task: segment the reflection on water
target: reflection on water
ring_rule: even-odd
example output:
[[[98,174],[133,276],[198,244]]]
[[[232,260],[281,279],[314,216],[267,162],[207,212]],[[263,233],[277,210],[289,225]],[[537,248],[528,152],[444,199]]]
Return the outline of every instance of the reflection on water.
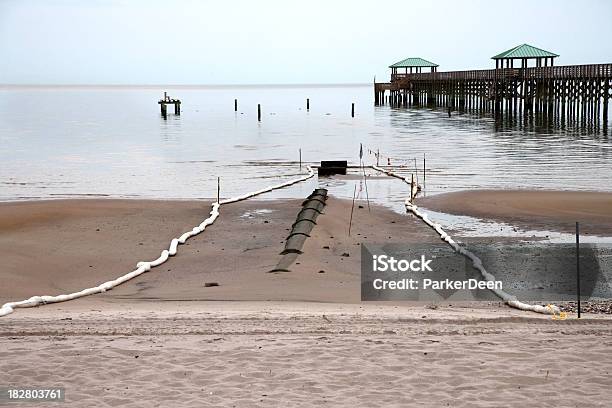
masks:
[[[0,88],[0,158],[2,162],[0,200],[86,196],[178,198],[212,197],[216,195],[217,175],[221,177],[221,194],[227,197],[278,182],[281,175],[294,176],[299,173],[298,148],[305,162],[339,159],[358,164],[359,143],[364,143],[366,161],[375,162],[374,152],[379,151],[381,164],[403,165],[407,175],[416,165],[418,176],[422,178],[422,160],[425,153],[427,171],[426,194],[475,188],[529,188],[611,190],[612,148],[606,129],[594,123],[577,123],[569,118],[508,116],[497,118],[475,112],[455,112],[450,119],[443,109],[374,107],[372,86],[338,87],[183,87],[175,89],[149,88]],[[182,101],[181,116],[169,114],[166,121],[161,116],[157,102],[165,90]],[[378,201],[398,199],[398,189],[373,188]],[[276,197],[306,195],[310,184],[271,194]],[[257,122],[257,103],[262,104],[262,122]],[[349,116],[352,101],[356,108],[356,118]],[[239,112],[234,112],[234,98],[238,100]],[[305,110],[306,98],[310,98],[310,111]]]
[[[503,112],[495,117],[495,131],[499,132],[506,131],[516,131],[542,133],[549,133],[562,132],[582,135],[599,136],[607,138],[609,135],[608,119],[600,115],[591,116],[570,110],[554,104],[555,108],[550,112],[543,112],[535,113],[531,110],[524,114],[522,110],[516,111]]]

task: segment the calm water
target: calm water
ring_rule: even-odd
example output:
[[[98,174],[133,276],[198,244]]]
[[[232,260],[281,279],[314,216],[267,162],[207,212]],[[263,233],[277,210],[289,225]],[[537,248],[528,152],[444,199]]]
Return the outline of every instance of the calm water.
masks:
[[[496,123],[492,118],[458,113],[449,118],[444,110],[374,107],[372,86],[343,87],[103,88],[0,88],[0,157],[1,161],[0,200],[101,196],[161,198],[215,197],[217,176],[221,177],[222,197],[238,194],[281,181],[280,175],[295,176],[298,172],[298,148],[302,149],[303,161],[315,163],[322,159],[346,159],[358,164],[359,143],[365,144],[366,161],[375,160],[368,151],[380,149],[383,163],[390,155],[392,164],[413,168],[415,156],[421,178],[423,153],[427,159],[427,194],[474,188],[528,188],[612,190],[612,142],[602,130],[572,127],[563,129],[536,120],[529,124]],[[378,202],[402,199],[407,193],[401,182],[372,179],[367,185]],[[157,101],[165,91],[183,101],[182,115],[161,118]],[[274,193],[269,197],[304,196],[313,186],[314,182]],[[350,180],[325,182],[336,187],[339,195],[352,196],[354,181]],[[262,103],[262,123],[257,122],[257,103]],[[356,103],[356,117],[350,118],[351,102]],[[234,97],[239,99],[239,113],[233,111]],[[305,98],[310,98],[310,112],[305,109]]]

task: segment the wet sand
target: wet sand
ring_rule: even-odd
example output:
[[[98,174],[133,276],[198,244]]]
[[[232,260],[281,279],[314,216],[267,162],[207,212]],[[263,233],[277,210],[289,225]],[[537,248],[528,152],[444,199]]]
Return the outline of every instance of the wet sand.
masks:
[[[463,215],[504,222],[511,225],[515,225],[525,229],[535,229],[565,232],[573,232],[575,228],[575,221],[581,222],[581,234],[612,236],[612,193],[604,192],[560,191],[503,190],[471,190],[444,194],[418,199],[417,204],[425,208],[450,214]]]
[[[271,201],[246,201],[222,206],[218,220],[203,233],[187,241],[169,261],[134,280],[99,296],[114,299],[120,303],[122,299],[161,300],[295,300],[337,302],[359,302],[360,243],[366,241],[377,243],[394,242],[439,242],[436,233],[412,216],[398,213],[375,205],[370,213],[365,203],[356,202],[351,237],[347,234],[351,202],[331,197],[303,249],[305,255],[299,256],[290,273],[267,273],[277,264],[287,236],[299,210],[302,200]],[[124,274],[134,269],[137,262],[156,259],[170,241],[208,217],[210,210],[210,202],[186,201],[91,200],[60,200],[0,204],[0,245],[5,248],[2,273],[4,285],[0,286],[0,303],[26,298],[34,295],[67,293],[96,285]],[[203,288],[206,281],[219,283],[218,287]]]

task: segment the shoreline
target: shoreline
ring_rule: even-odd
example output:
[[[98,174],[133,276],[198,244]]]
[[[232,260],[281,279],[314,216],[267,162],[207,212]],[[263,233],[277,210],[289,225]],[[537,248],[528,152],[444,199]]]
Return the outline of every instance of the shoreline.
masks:
[[[416,204],[422,208],[454,215],[462,215],[487,220],[502,222],[525,229],[546,230],[570,233],[575,232],[575,222],[579,220],[581,227],[581,234],[594,235],[612,236],[612,192],[556,190],[467,190],[440,194],[434,196],[417,198]]]

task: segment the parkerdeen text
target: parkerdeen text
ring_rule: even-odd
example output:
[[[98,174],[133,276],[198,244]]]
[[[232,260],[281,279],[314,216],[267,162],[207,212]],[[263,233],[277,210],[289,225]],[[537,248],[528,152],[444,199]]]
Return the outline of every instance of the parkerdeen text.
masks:
[[[473,290],[477,289],[482,290],[503,290],[501,281],[484,281],[475,279],[459,280],[452,280],[448,279],[440,280],[436,280],[425,278],[421,282],[416,279],[409,278],[397,280],[386,280],[378,278],[373,280],[372,284],[375,290],[415,290],[422,289],[443,290],[447,289],[462,290]]]

